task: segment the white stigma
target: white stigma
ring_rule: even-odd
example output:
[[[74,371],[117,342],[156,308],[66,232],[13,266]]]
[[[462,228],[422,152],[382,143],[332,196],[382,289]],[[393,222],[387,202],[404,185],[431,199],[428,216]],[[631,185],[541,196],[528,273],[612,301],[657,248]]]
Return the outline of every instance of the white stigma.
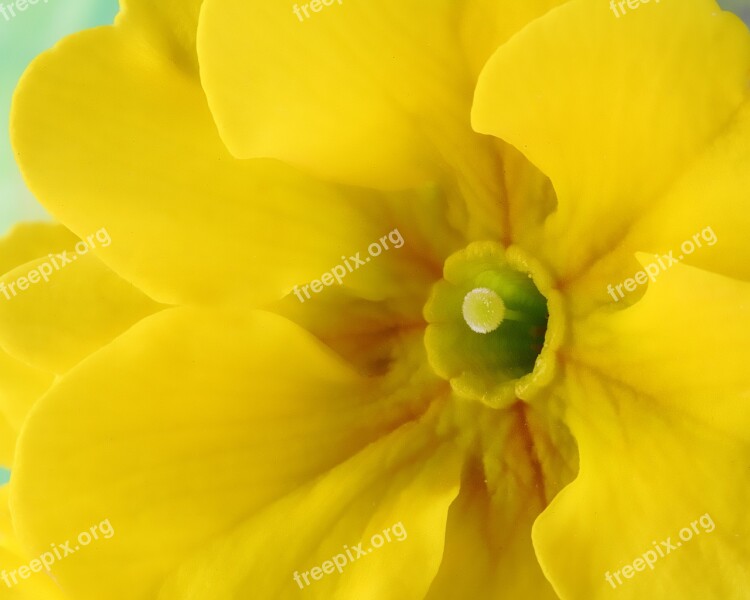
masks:
[[[489,333],[497,329],[502,322],[505,316],[505,306],[503,301],[497,293],[487,288],[476,288],[466,294],[463,302],[462,311],[463,318],[467,324],[474,332],[484,334]]]

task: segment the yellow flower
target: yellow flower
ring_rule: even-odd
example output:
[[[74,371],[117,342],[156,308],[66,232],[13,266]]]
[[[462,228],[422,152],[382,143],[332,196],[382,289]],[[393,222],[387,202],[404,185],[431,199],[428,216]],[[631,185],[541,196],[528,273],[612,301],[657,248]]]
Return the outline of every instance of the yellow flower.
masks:
[[[104,227],[112,241],[0,304],[0,344],[17,367],[39,372],[45,384],[4,393],[2,401],[25,418],[12,460],[11,509],[15,533],[31,558],[108,518],[116,534],[53,564],[54,579],[70,598],[111,600],[324,599],[518,598],[523,600],[625,598],[743,599],[750,587],[747,503],[750,292],[745,194],[750,186],[750,108],[746,102],[750,37],[740,22],[708,0],[653,3],[618,17],[600,0],[432,0],[287,4],[272,0],[216,0],[152,3],[130,0],[114,25],[72,36],[34,62],[16,92],[12,121],[14,148],[28,183],[45,207],[82,242]],[[48,244],[31,260],[17,235],[7,241],[19,258],[1,283],[15,285],[49,258]]]

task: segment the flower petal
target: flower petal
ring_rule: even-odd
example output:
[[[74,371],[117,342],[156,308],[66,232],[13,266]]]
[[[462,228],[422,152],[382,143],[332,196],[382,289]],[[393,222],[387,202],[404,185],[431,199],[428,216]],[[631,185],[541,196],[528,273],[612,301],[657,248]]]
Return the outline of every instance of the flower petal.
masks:
[[[33,405],[52,384],[54,380],[54,374],[25,364],[11,356],[4,351],[0,349],[0,433],[0,449],[0,466],[12,467],[17,436],[27,416]]]
[[[610,304],[614,298],[608,295],[607,286],[614,286],[635,275],[641,268],[629,259],[623,260],[639,251],[658,254],[664,265],[671,264],[673,259],[711,271],[746,280],[750,280],[750,247],[747,243],[747,232],[750,227],[750,213],[745,208],[745,196],[750,187],[750,145],[746,142],[750,136],[750,103],[746,102],[729,125],[711,146],[697,159],[662,198],[652,204],[632,226],[616,251],[603,257],[581,278],[566,287],[571,303],[579,306],[579,312],[586,313],[605,304]],[[625,295],[624,302],[630,302],[631,298]]]
[[[8,548],[4,544],[0,546],[0,569],[7,578],[8,583],[3,583],[0,592],[0,597],[4,600],[66,600],[66,596],[57,588],[51,578],[41,573],[31,573],[30,579],[22,579],[17,572],[18,568],[24,565],[28,566],[29,558]],[[11,570],[14,574],[16,583],[13,583],[13,579],[10,574]]]
[[[214,313],[192,309],[171,309],[145,319],[63,377],[37,405],[21,436],[13,478],[13,508],[20,539],[34,552],[48,548],[51,542],[63,541],[108,517],[116,535],[54,566],[55,575],[64,588],[80,596],[125,600],[149,600],[163,577],[196,550],[270,502],[286,494],[425,410],[431,391],[411,386],[410,373],[380,378],[361,377],[300,328],[271,313]]]
[[[235,531],[207,549],[197,560],[188,562],[161,592],[159,600],[231,599],[255,596],[283,599],[297,598],[302,588],[314,598],[344,600],[352,598],[391,598],[404,600],[423,597],[438,567],[441,555],[448,507],[457,494],[461,460],[455,446],[439,442],[433,431],[434,423],[409,425],[374,444],[310,485],[300,489],[244,523]],[[318,582],[309,578],[310,570],[339,554],[346,558],[346,547],[355,548],[360,541],[364,555],[350,554],[354,558],[341,573],[333,572]],[[395,529],[386,542],[383,532],[395,525]],[[381,548],[371,539],[381,535]],[[295,583],[294,576],[299,570],[300,583]]]
[[[450,510],[443,562],[425,600],[452,600],[463,597],[490,599],[508,597],[541,600],[558,600],[539,567],[531,542],[531,511],[514,512],[495,505],[485,489],[480,485],[462,487],[461,493]]]
[[[63,248],[72,248],[79,239],[72,232],[58,224],[35,222],[28,223],[18,223],[4,236],[0,240],[0,275],[3,275],[21,265],[53,252],[59,251]]]
[[[275,157],[322,178],[381,189],[399,189],[434,180],[450,190],[456,204],[469,207],[472,237],[499,236],[506,221],[501,166],[493,142],[473,133],[468,122],[474,78],[467,76],[467,61],[461,39],[472,47],[470,62],[481,62],[494,48],[491,44],[509,35],[510,26],[542,12],[551,2],[529,1],[536,10],[519,11],[512,21],[502,21],[503,10],[510,2],[499,2],[485,16],[486,35],[474,46],[461,23],[474,23],[480,10],[477,2],[383,0],[378,4],[340,0],[308,10],[308,4],[282,4],[273,0],[207,0],[201,15],[198,40],[202,82],[221,135],[231,152],[240,158]]]
[[[197,73],[198,66],[196,46],[196,37],[198,18],[203,0],[161,0],[157,3],[146,0],[121,0],[122,11],[118,16],[118,22],[127,24],[142,31],[160,54],[168,56],[172,62],[192,73]]]
[[[18,572],[20,566],[28,566],[32,557],[26,555],[20,547],[14,535],[8,503],[8,486],[0,486],[0,577],[3,581],[0,588],[0,597],[4,600],[64,600],[65,597],[56,585],[51,577],[44,573],[37,574],[32,571],[25,580]]]
[[[572,0],[529,25],[494,54],[478,82],[472,120],[478,131],[490,133],[515,145],[552,180],[558,197],[558,212],[547,221],[543,254],[563,284],[569,284],[602,255],[611,251],[646,207],[659,198],[698,153],[721,132],[746,96],[748,70],[750,66],[750,35],[736,16],[720,11],[713,0],[653,3],[616,18],[605,1]]]
[[[523,2],[512,0],[463,0],[463,12],[460,24],[461,41],[475,79],[495,50],[526,25],[555,7],[566,2],[568,0],[530,0]]]
[[[685,265],[673,265],[651,284],[641,300],[628,309],[616,311],[600,311],[571,325],[571,345],[565,352],[570,359],[595,370],[610,379],[632,387],[665,408],[682,412],[738,435],[750,428],[750,413],[746,406],[750,384],[750,346],[746,343],[750,333],[750,283],[733,279]],[[644,265],[656,258],[640,253],[639,260]],[[716,352],[717,346],[728,351]]]
[[[750,457],[746,423],[742,435],[728,435],[707,421],[702,421],[676,409],[665,409],[654,399],[620,381],[609,380],[583,366],[571,365],[565,374],[565,394],[576,401],[569,422],[580,447],[581,469],[576,481],[560,493],[535,524],[533,537],[540,563],[560,597],[566,600],[606,600],[616,594],[626,600],[675,597],[687,600],[722,599],[743,600],[750,585],[747,565],[750,554],[750,523],[746,510],[750,497],[747,474]],[[735,414],[742,412],[747,424],[747,409],[737,407]],[[645,565],[645,559],[651,559],[653,570]],[[703,400],[709,404],[716,396],[712,395]],[[734,405],[746,406],[746,401]]]
[[[5,468],[12,465],[13,459],[15,452],[15,446],[17,430],[13,427],[4,413],[0,410],[0,468]]]
[[[21,266],[0,278],[0,287],[5,295],[0,297],[0,343],[15,357],[42,370],[63,373],[144,317],[158,311],[161,307],[111,271],[92,254],[65,253],[65,259],[49,255]],[[18,281],[24,281],[26,290],[20,289]],[[29,274],[35,272],[37,281],[34,283]]]
[[[750,349],[746,343],[750,330],[750,284],[678,264],[651,285],[641,300],[623,311],[601,311],[574,326],[560,390],[569,403],[568,422],[580,446],[581,466],[579,477],[557,497],[535,525],[534,542],[543,567],[559,594],[567,600],[610,598],[614,587],[622,598],[675,597],[698,600],[711,597],[740,600],[750,586],[750,573],[745,569],[750,552],[750,520],[745,509],[750,499],[747,471],[750,460],[750,413],[748,403]],[[623,567],[649,551],[659,559],[652,570],[623,576]],[[679,545],[674,557],[657,556],[656,550],[669,535]],[[687,531],[705,514],[704,522],[715,522],[716,532]],[[614,583],[604,579],[608,571]],[[639,257],[644,264],[651,257]],[[723,353],[717,347],[732,349]]]
[[[367,246],[394,227],[383,210],[375,211],[382,197],[365,191],[329,186],[312,180],[275,161],[236,161],[227,153],[216,131],[198,80],[142,40],[126,19],[117,25],[75,34],[34,61],[17,88],[13,106],[12,135],[17,158],[30,188],[50,212],[83,238],[105,226],[112,239],[112,245],[97,254],[111,269],[155,299],[166,304],[219,301],[231,294],[246,294],[250,301],[264,302],[287,294],[294,284],[309,281],[340,262],[341,255]],[[367,282],[370,293],[377,293],[379,281]]]
[[[480,424],[484,439],[483,462],[472,464],[465,470],[460,494],[450,510],[444,557],[439,572],[425,600],[451,600],[462,597],[479,598],[532,598],[536,600],[557,600],[556,596],[538,564],[531,541],[531,528],[535,519],[561,487],[574,477],[576,465],[575,446],[567,430],[563,434],[560,422],[549,418],[547,407],[543,410],[519,402],[508,411],[489,411],[485,409],[471,420]]]
[[[750,228],[750,213],[747,209],[746,199],[750,184],[750,102],[746,102],[729,127],[662,199],[636,223],[623,246],[653,253],[674,251],[675,259],[682,255],[687,263],[733,277],[750,280],[750,246],[747,242],[747,233]],[[712,229],[716,239],[712,238],[707,228]]]

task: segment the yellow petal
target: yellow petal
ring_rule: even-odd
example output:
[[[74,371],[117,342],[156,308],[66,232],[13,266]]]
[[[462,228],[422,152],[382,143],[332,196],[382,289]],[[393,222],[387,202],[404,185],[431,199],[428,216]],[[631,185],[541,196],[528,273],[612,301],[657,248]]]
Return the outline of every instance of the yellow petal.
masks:
[[[26,555],[18,544],[13,531],[8,504],[8,486],[0,486],[0,599],[5,600],[63,600],[64,596],[49,575],[42,571],[32,571],[30,567],[30,561],[39,557]],[[25,578],[18,572],[19,568],[25,566],[29,572],[24,572]],[[34,563],[34,569],[40,568]]]
[[[588,312],[594,307],[612,303],[613,298],[607,293],[607,287],[620,284],[641,270],[640,265],[623,259],[639,251],[657,253],[665,264],[670,264],[672,259],[737,278],[750,280],[750,255],[748,251],[747,232],[750,227],[750,214],[745,208],[745,191],[750,189],[750,147],[747,142],[750,132],[750,103],[746,102],[721,134],[673,185],[668,192],[649,207],[631,228],[615,252],[603,258],[582,278],[575,281],[566,288],[572,303],[583,307],[582,312]],[[622,300],[631,301],[630,294]]]
[[[160,309],[158,305],[111,271],[90,252],[82,253],[58,248],[58,251],[18,267],[0,279],[0,343],[16,358],[46,371],[62,373],[146,316]]]
[[[456,205],[469,205],[472,235],[499,235],[506,217],[502,209],[502,170],[492,142],[473,133],[468,122],[473,86],[459,38],[460,20],[469,2],[404,2],[384,0],[378,5],[347,0],[331,0],[329,5],[282,3],[270,0],[248,3],[242,0],[207,0],[201,14],[198,42],[202,81],[222,138],[235,157],[276,157],[322,178],[382,189],[398,189],[436,180],[449,189]]]
[[[750,213],[747,209],[746,196],[750,186],[750,104],[746,102],[726,130],[658,203],[637,222],[625,243],[625,247],[651,252],[666,253],[673,250],[675,258],[684,257],[685,262],[716,272],[746,280],[750,279],[750,246],[747,242],[747,233],[750,228]]]
[[[58,252],[63,248],[73,247],[79,240],[73,233],[58,224],[36,222],[32,223],[20,223],[15,225],[8,234],[0,238],[0,276],[23,264],[53,252]]]
[[[525,158],[519,151],[509,144],[496,140],[498,149],[502,156],[506,194],[507,198],[508,225],[502,240],[507,247],[513,244],[536,250],[544,244],[544,222],[556,208],[557,200],[554,189],[549,179]]]
[[[562,4],[567,0],[528,0],[524,2],[518,2],[514,0],[472,0],[463,2],[463,14],[460,23],[461,40],[474,75],[478,76],[488,59],[498,47],[526,25],[558,5]]]
[[[709,421],[696,419],[687,412],[661,406],[659,398],[648,396],[629,385],[573,363],[566,371],[564,393],[574,405],[568,420],[580,447],[581,465],[579,477],[557,497],[534,525],[533,538],[540,564],[563,600],[588,600],[662,598],[744,600],[750,581],[747,565],[750,554],[750,522],[746,509],[750,492],[746,478],[750,456],[746,424],[741,435],[728,435]],[[745,412],[742,401],[736,401],[734,413]],[[722,396],[712,394],[703,398],[707,404]],[[642,372],[659,367],[649,364]],[[726,413],[723,405],[717,412]]]
[[[407,298],[407,302],[398,302],[394,307],[389,303],[377,303],[354,298],[342,291],[333,289],[313,301],[300,304],[293,296],[285,299],[274,311],[290,319],[320,339],[363,373],[379,374],[397,362],[406,361],[434,382],[439,381],[427,364],[423,336],[426,325],[421,316],[422,297]]]
[[[611,379],[630,386],[666,408],[677,410],[730,432],[738,434],[750,427],[750,413],[744,407],[750,385],[750,346],[746,343],[750,332],[750,283],[679,264],[662,271],[648,286],[647,292],[639,302],[626,310],[602,311],[571,324],[571,344],[566,353],[570,359],[593,369]],[[656,256],[638,254],[641,265],[658,264]]]
[[[4,347],[0,352],[0,466],[12,467],[17,436],[25,418],[34,403],[54,381],[54,374],[32,366],[20,360],[18,355],[13,356],[6,351],[10,345],[3,342]],[[0,239],[0,273],[4,274],[11,271],[19,265],[43,255],[56,251],[62,246],[73,246],[78,240],[73,233],[59,225],[50,223],[22,223],[14,226],[8,234]],[[9,302],[4,295],[0,295],[0,315]],[[17,326],[33,328],[39,324],[27,320],[25,323],[13,323]],[[45,338],[44,344],[49,344],[49,340]],[[0,335],[0,341],[3,337],[4,330]]]
[[[121,0],[122,11],[118,16],[118,22],[124,23],[143,33],[148,42],[154,46],[158,53],[168,57],[171,61],[192,74],[197,72],[196,34],[199,14],[203,0],[161,0],[157,3],[146,0]]]
[[[12,468],[14,459],[17,438],[25,419],[34,404],[52,384],[54,380],[54,374],[26,364],[15,358],[3,350],[0,350],[0,466]]]
[[[515,243],[531,247],[537,246],[540,226],[556,205],[556,198],[549,180],[511,145],[499,140],[495,140],[502,167],[502,196],[496,200],[505,205],[505,226],[501,239],[507,246]],[[471,0],[463,3],[463,12],[460,22],[460,37],[474,82],[488,60],[498,47],[526,25],[567,0],[527,0],[523,2],[512,0]]]
[[[560,423],[535,407],[518,403],[510,410],[501,412],[482,410],[482,415],[471,420],[476,424],[480,422],[484,437],[483,462],[472,463],[465,471],[460,494],[450,510],[444,557],[439,572],[425,600],[452,600],[456,598],[512,598],[542,600],[557,600],[556,596],[539,567],[531,541],[531,526],[553,495],[575,475],[575,446],[567,430],[562,436]]]
[[[399,360],[403,353],[411,356],[408,360],[423,370],[429,370],[426,364],[419,364],[424,358],[423,332],[426,325],[422,314],[431,286],[442,277],[442,264],[449,254],[463,246],[464,240],[450,225],[445,203],[441,197],[429,192],[395,202],[387,202],[384,206],[393,219],[399,223],[398,230],[389,233],[389,249],[376,257],[368,257],[368,252],[361,253],[365,261],[371,258],[369,265],[346,275],[341,288],[335,285],[307,298],[302,288],[268,308],[292,320],[321,339],[364,372],[376,373]]]
[[[55,577],[75,595],[113,600],[151,600],[154,588],[166,574],[212,538],[355,453],[369,443],[423,412],[431,398],[411,385],[409,371],[399,377],[367,378],[357,374],[307,333],[278,316],[260,312],[219,314],[191,309],[171,309],[145,319],[63,377],[37,405],[22,434],[13,475],[13,508],[20,539],[34,552],[46,549],[50,542],[67,540],[107,518],[116,534],[55,565]]]
[[[13,532],[12,524],[9,506],[9,487],[6,483],[0,486],[0,544],[6,548],[11,548],[15,542],[15,537],[12,532]]]
[[[8,354],[0,349],[0,420],[2,451],[0,455],[0,465],[12,467],[16,439],[25,419],[35,402],[50,386],[54,380],[54,375],[49,372],[27,365]]]
[[[2,411],[0,411],[0,468],[10,466],[12,463],[15,450],[15,444],[17,431],[11,424],[8,419]]]
[[[713,0],[650,3],[617,18],[605,1],[573,0],[535,21],[499,49],[489,61],[478,83],[472,120],[477,130],[500,137],[516,146],[553,181],[558,198],[558,211],[547,223],[543,255],[566,285],[604,254],[609,253],[647,206],[657,200],[705,146],[722,131],[746,95],[748,69],[750,65],[750,35],[737,17],[720,11]]]
[[[228,154],[218,136],[197,77],[189,75],[152,45],[145,44],[128,19],[115,26],[88,31],[71,37],[34,61],[19,85],[13,102],[12,135],[17,158],[30,188],[50,212],[83,238],[105,227],[112,239],[110,247],[94,251],[110,268],[156,300],[169,304],[216,301],[240,292],[259,302],[283,296],[296,284],[310,281],[339,263],[342,257],[363,249],[397,226],[379,206],[383,198],[371,193],[318,183],[273,160],[237,161]],[[381,281],[370,281],[368,290],[375,295]]]
[[[17,571],[19,567],[24,566],[28,568],[29,562],[33,557],[28,557],[0,545],[0,571],[5,574],[8,583],[0,582],[0,599],[5,600],[66,600],[65,596],[55,585],[52,579],[42,572],[38,573],[31,572],[27,579],[21,578]],[[12,571],[15,571],[14,577],[10,575]]]
[[[364,450],[317,481],[296,491],[244,523],[235,531],[208,548],[197,560],[188,562],[158,595],[160,600],[187,600],[262,597],[282,600],[298,598],[301,591],[318,599],[408,600],[424,597],[439,564],[442,552],[448,508],[457,494],[461,461],[455,447],[440,442],[431,430],[435,423],[409,425]],[[342,569],[332,571],[334,558]]]
[[[609,598],[615,593],[626,599],[673,596],[690,600],[717,598],[740,600],[750,586],[750,575],[746,567],[750,551],[750,519],[747,515],[750,413],[747,409],[750,385],[748,337],[750,333],[750,284],[678,264],[652,282],[640,302],[624,310],[602,311],[573,326],[571,347],[566,351],[566,370],[559,390],[569,404],[568,421],[580,446],[581,466],[579,478],[559,495],[535,524],[534,541],[542,565],[559,594],[567,600]],[[677,549],[662,557],[655,554],[669,536]],[[647,551],[657,559],[653,569],[643,565]],[[644,265],[651,258],[641,255]]]

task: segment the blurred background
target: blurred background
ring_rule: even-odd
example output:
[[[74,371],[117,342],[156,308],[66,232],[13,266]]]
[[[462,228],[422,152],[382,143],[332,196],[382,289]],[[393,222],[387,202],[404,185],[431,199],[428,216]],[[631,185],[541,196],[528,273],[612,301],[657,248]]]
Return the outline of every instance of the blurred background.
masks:
[[[26,10],[9,19],[0,14],[0,56],[4,57],[0,65],[0,157],[0,235],[4,234],[10,226],[19,221],[46,218],[44,211],[35,201],[24,185],[13,159],[8,134],[8,119],[13,91],[24,70],[34,57],[70,33],[99,25],[111,23],[118,9],[117,0],[50,0],[28,6]],[[750,24],[750,0],[720,0],[719,4],[725,9],[733,11]],[[0,0],[0,5],[12,4],[7,0]],[[687,0],[661,0],[666,1],[683,2]],[[3,476],[0,470],[0,482]]]

